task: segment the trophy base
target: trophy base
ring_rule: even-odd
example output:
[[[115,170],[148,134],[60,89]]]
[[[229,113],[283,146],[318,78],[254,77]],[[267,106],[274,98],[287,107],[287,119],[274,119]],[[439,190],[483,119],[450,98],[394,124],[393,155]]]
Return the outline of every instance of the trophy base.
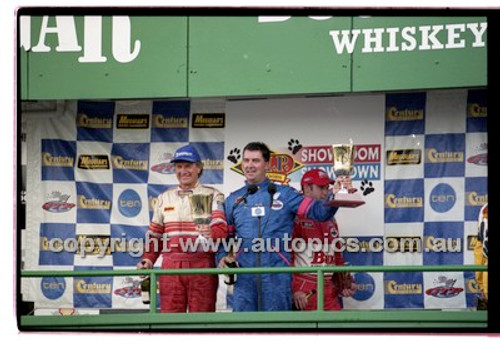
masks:
[[[326,203],[328,206],[339,207],[343,207],[354,208],[362,205],[366,202],[362,200],[359,194],[355,193],[338,193],[335,195],[335,199],[331,200]]]

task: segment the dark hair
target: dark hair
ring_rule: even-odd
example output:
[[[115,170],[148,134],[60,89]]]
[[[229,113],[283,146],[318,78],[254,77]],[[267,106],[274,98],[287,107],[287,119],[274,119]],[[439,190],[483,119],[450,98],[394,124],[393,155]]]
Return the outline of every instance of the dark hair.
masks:
[[[265,162],[269,162],[271,154],[270,150],[266,144],[261,142],[250,142],[244,147],[243,152],[243,154],[246,150],[253,151],[261,151],[263,158]]]

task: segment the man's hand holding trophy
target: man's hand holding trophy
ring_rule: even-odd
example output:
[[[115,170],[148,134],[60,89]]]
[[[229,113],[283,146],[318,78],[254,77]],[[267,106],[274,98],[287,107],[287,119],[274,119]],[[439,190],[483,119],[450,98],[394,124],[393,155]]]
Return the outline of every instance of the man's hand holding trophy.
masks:
[[[338,207],[357,207],[366,203],[361,198],[361,196],[353,186],[347,177],[351,175],[354,167],[354,146],[352,142],[348,144],[332,144],[333,156],[333,168],[336,178],[336,182],[334,186],[334,191],[335,195],[334,199],[328,202],[328,205]]]

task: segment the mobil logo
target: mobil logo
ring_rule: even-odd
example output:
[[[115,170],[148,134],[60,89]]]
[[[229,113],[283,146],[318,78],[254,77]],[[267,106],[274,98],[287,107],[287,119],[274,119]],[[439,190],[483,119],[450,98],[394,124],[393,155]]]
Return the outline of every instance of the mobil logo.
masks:
[[[439,213],[443,213],[448,211],[453,208],[456,202],[457,197],[454,189],[449,184],[445,183],[439,183],[431,191],[429,199],[431,208],[435,211]]]
[[[118,208],[120,213],[126,217],[133,217],[137,216],[140,212],[142,208],[142,202],[140,197],[138,193],[131,189],[127,189],[122,192],[118,198]]]

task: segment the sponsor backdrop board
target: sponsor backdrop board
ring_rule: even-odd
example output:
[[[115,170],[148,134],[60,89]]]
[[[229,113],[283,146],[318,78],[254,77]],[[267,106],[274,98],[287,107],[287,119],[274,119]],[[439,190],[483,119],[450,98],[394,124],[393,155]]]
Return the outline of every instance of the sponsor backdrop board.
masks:
[[[58,101],[56,112],[39,114],[31,112],[25,115],[27,126],[27,157],[28,175],[26,249],[25,269],[84,270],[133,269],[140,259],[143,241],[157,196],[169,187],[178,184],[170,161],[176,149],[189,143],[198,149],[205,166],[201,182],[222,189],[223,177],[224,135],[225,113],[223,100],[167,100],[163,101],[139,100],[135,101]],[[34,300],[36,308],[147,308],[140,299],[140,277],[82,277],[68,278],[47,277],[24,281],[24,299]]]
[[[473,244],[476,239],[479,210],[488,201],[487,176],[487,113],[486,90],[472,90],[452,90],[387,94],[385,112],[385,155],[387,160],[384,185],[385,239],[394,238],[403,252],[384,252],[384,264],[438,265],[443,264],[473,264]],[[479,293],[473,272],[446,273],[426,272],[418,274],[410,273],[384,274],[385,300],[384,308],[398,308],[407,301],[409,307],[440,308],[457,308],[474,307]]]
[[[273,151],[269,176],[278,183],[286,183],[298,189],[301,176],[310,168],[322,168],[333,178],[330,144],[353,141],[356,151],[353,179],[366,204],[357,208],[339,210],[336,216],[342,237],[356,240],[358,247],[345,252],[345,258],[351,265],[398,265],[471,264],[479,210],[487,200],[487,106],[485,90],[461,89],[337,97],[281,98],[252,100],[82,101],[59,102],[57,113],[26,113],[28,155],[27,229],[24,254],[26,269],[129,269],[135,267],[141,252],[139,247],[147,227],[156,196],[169,186],[177,184],[169,161],[175,149],[189,142],[198,148],[206,165],[201,182],[218,187],[227,195],[244,183],[241,167],[242,149],[248,141],[264,141]],[[464,308],[473,306],[478,291],[473,273],[429,273],[356,273],[357,290],[353,298],[344,299],[344,308],[359,309],[410,308]],[[139,277],[76,277],[72,278],[48,278],[25,281],[24,297],[36,301],[36,308],[145,308],[140,299]],[[218,311],[231,310],[232,290],[219,281]],[[63,244],[65,250],[53,251]]]

